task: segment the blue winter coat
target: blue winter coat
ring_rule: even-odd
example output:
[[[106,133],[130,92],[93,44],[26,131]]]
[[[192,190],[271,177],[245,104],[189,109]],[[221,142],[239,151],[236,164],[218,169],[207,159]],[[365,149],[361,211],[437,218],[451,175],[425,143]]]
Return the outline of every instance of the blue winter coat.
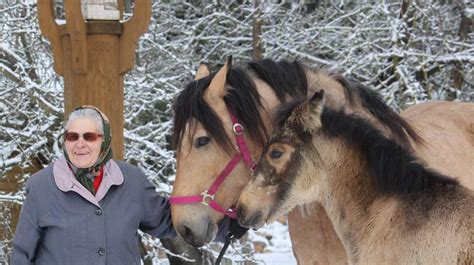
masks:
[[[26,185],[27,195],[21,211],[19,220],[13,241],[13,265],[121,265],[140,264],[138,229],[159,238],[175,237],[176,233],[172,226],[170,207],[168,199],[161,196],[155,191],[155,187],[149,182],[143,172],[136,167],[120,161],[110,160],[105,166],[103,179],[95,196],[85,189],[76,179],[67,166],[66,160],[62,156],[54,165],[46,168],[31,176]],[[228,229],[221,227],[220,232]]]

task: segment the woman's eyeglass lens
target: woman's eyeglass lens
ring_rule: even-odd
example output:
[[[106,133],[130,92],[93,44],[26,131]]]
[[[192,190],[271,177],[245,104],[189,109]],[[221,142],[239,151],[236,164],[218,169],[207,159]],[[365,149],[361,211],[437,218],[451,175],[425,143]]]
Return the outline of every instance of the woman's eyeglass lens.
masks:
[[[97,133],[91,132],[87,132],[83,134],[81,134],[73,132],[66,132],[65,135],[65,140],[68,141],[73,142],[78,140],[81,135],[83,139],[88,142],[95,142],[98,138],[104,136],[102,135]]]

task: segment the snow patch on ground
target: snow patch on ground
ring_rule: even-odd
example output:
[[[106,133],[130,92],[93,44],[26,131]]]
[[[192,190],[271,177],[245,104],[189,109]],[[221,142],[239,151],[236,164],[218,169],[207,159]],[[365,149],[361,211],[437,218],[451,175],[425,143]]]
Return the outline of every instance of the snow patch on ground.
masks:
[[[292,247],[291,242],[288,231],[288,226],[278,222],[274,222],[258,230],[249,230],[249,239],[254,242],[258,240],[259,241],[264,241],[266,244],[266,246],[263,253],[255,253],[255,260],[261,260],[263,264],[280,265],[278,264],[292,265],[297,263],[292,251]]]

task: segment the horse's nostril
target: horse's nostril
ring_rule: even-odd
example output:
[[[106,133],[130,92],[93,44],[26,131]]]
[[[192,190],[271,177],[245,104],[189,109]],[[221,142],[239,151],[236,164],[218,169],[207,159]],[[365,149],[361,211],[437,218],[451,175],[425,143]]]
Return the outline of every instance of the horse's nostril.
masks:
[[[184,236],[186,241],[189,242],[194,242],[194,234],[191,229],[190,229],[186,226],[184,226]]]

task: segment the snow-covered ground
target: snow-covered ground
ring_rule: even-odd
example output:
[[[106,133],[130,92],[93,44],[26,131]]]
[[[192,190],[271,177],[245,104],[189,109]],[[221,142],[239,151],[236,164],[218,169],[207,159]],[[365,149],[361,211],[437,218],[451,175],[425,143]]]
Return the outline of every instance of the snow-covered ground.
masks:
[[[256,255],[256,259],[262,260],[262,264],[275,265],[293,265],[297,264],[292,252],[291,253],[291,249],[289,253],[268,253],[260,254]]]
[[[248,235],[248,242],[252,242],[254,249],[253,255],[243,254],[242,249],[236,249],[243,246],[238,244],[230,246],[225,255],[225,263],[223,260],[223,264],[229,264],[229,260],[233,260],[233,264],[243,264],[244,261],[250,261],[256,264],[279,265],[296,265],[297,263],[293,255],[291,241],[289,235],[287,226],[278,222],[275,222],[256,231],[254,230],[249,230]],[[218,256],[218,252],[214,252],[214,256]]]
[[[265,246],[261,253],[254,253],[251,257],[242,253],[242,249],[235,249],[233,245],[229,246],[224,259],[221,264],[228,264],[231,259],[233,264],[243,264],[244,261],[251,261],[255,264],[278,265],[296,265],[297,263],[292,251],[292,247],[287,226],[278,222],[275,222],[256,231],[252,230],[249,230],[248,235],[248,242],[252,242],[255,245]],[[153,265],[170,265],[168,260],[164,255],[160,258],[158,258],[153,261]],[[220,246],[212,250],[216,258],[223,244],[219,242]],[[242,247],[242,245],[237,244],[236,247]]]
[[[264,253],[259,253],[255,255],[255,260],[262,260],[262,264],[277,265],[290,265],[297,264],[293,254],[292,249],[291,241],[289,235],[287,226],[282,224],[277,221],[262,228],[257,231],[249,231],[249,238],[254,242],[260,240],[266,243],[267,245]],[[272,239],[268,240],[269,236]],[[270,251],[266,253],[266,251]]]

